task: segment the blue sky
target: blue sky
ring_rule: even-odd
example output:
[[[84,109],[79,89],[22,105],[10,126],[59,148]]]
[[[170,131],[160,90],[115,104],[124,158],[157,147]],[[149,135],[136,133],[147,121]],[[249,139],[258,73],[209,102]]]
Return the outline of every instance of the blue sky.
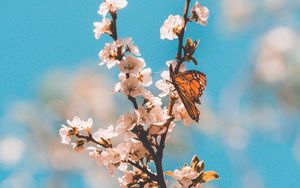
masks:
[[[5,110],[15,101],[21,99],[34,99],[43,74],[52,69],[59,68],[72,70],[86,61],[98,61],[98,52],[109,38],[103,37],[99,40],[95,40],[93,33],[93,22],[102,19],[97,13],[100,0],[66,0],[62,1],[44,0],[37,1],[29,0],[0,0],[0,62],[1,66],[0,73],[0,114],[4,114]],[[208,28],[194,24],[190,24],[187,29],[186,35],[201,40],[200,45],[196,54],[200,65],[196,68],[206,73],[209,79],[207,93],[211,97],[212,107],[219,102],[221,92],[228,83],[237,78],[238,72],[250,66],[250,58],[249,51],[255,42],[255,36],[266,28],[261,27],[240,33],[231,34],[226,30],[225,21],[220,10],[220,1],[214,0],[201,2],[210,9],[210,16]],[[131,36],[138,46],[148,66],[152,68],[154,73],[165,69],[165,61],[174,58],[177,46],[177,41],[160,40],[159,33],[159,28],[169,14],[182,14],[184,0],[129,0],[128,6],[119,12],[118,22],[119,36],[124,37]],[[256,134],[250,144],[249,155],[250,159],[259,169],[265,182],[265,187],[271,188],[282,187],[296,187],[300,172],[299,167],[291,155],[291,140],[284,143],[276,143],[264,138],[264,135]],[[221,172],[221,180],[215,184],[225,188],[240,187],[240,182],[235,180],[240,172],[231,169],[231,164],[220,140],[203,135],[194,135],[201,148],[196,150],[204,157],[209,167]],[[183,158],[188,161],[192,153]]]

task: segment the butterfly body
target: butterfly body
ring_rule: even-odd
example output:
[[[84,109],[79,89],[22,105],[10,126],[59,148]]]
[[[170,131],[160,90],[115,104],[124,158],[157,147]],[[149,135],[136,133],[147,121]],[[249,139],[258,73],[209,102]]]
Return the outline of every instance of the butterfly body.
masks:
[[[199,71],[193,70],[187,70],[189,71],[182,72],[175,75],[171,74],[172,83],[174,86],[190,117],[197,122],[199,121],[199,117],[200,113],[196,105],[196,103],[200,104],[200,100],[199,99],[202,95],[206,85],[206,75],[203,73]]]

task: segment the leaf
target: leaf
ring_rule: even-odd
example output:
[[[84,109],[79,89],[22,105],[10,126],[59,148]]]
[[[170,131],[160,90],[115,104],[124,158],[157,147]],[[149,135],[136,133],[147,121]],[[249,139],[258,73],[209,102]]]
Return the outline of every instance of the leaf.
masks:
[[[219,175],[214,171],[206,171],[208,172],[204,172],[202,176],[203,183],[204,182],[206,182],[220,178],[219,177]]]

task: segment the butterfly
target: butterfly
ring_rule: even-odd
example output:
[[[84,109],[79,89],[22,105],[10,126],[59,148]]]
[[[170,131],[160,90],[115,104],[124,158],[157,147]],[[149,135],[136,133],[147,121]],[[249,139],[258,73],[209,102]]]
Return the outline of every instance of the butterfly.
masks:
[[[199,71],[195,70],[187,70],[189,71],[181,72],[175,75],[171,71],[171,75],[172,83],[178,93],[180,98],[184,105],[190,117],[198,123],[199,119],[200,112],[196,106],[196,103],[200,104],[199,96],[200,97],[201,97],[205,88],[206,84],[206,75],[203,73]]]

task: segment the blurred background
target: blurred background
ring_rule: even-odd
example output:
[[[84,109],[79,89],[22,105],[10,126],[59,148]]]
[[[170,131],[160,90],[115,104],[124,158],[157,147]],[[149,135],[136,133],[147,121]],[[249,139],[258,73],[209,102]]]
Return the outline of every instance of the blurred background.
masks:
[[[201,0],[202,4],[210,9],[209,25],[205,28],[195,24],[188,25],[186,36],[201,40],[195,56],[199,59],[199,66],[188,65],[188,68],[202,71],[208,76],[208,85],[202,101],[200,122],[189,127],[178,125],[173,133],[165,155],[165,170],[173,170],[180,167],[196,154],[205,161],[206,169],[217,171],[221,179],[204,186],[210,188],[268,188],[299,187],[300,169],[300,0]],[[42,0],[38,1],[0,0],[0,142],[0,187],[6,188],[61,187],[118,187],[117,177],[111,177],[105,169],[96,165],[85,153],[80,154],[73,152],[70,146],[62,145],[58,133],[61,124],[76,115],[83,119],[94,118],[95,129],[113,124],[119,115],[132,109],[129,103],[122,95],[112,95],[113,87],[118,78],[116,69],[109,71],[104,67],[98,66],[98,53],[109,38],[103,37],[99,40],[94,40],[93,22],[102,19],[97,13],[101,0],[68,0],[60,1]],[[162,70],[166,69],[165,62],[174,58],[178,41],[159,40],[159,28],[169,14],[182,14],[184,1],[180,0],[154,0],[150,1],[130,0],[128,6],[119,12],[118,22],[119,36],[124,37],[132,36],[148,66],[152,68],[154,80],[158,79]],[[153,87],[154,92],[159,92]]]

